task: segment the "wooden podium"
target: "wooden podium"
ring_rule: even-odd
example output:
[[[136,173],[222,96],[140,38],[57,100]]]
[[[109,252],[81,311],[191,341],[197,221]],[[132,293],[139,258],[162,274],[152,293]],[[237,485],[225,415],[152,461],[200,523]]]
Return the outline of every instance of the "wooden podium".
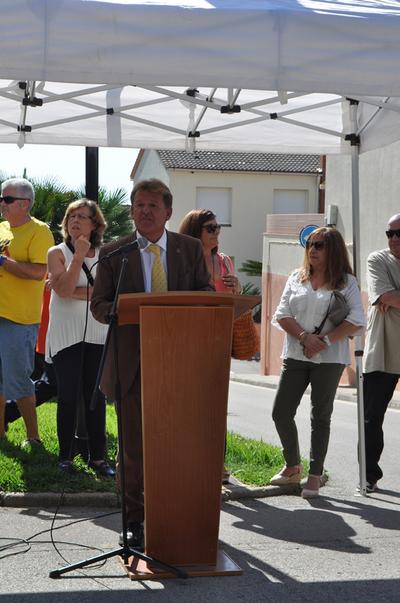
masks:
[[[227,555],[218,550],[218,538],[230,365],[233,318],[260,302],[259,296],[240,296],[227,293],[192,292],[167,292],[163,293],[121,294],[118,303],[118,324],[140,323],[145,515],[145,553],[168,564],[181,567],[191,576],[241,574],[241,570]],[[135,558],[130,558],[128,572],[132,579],[159,579],[173,575],[158,570]]]

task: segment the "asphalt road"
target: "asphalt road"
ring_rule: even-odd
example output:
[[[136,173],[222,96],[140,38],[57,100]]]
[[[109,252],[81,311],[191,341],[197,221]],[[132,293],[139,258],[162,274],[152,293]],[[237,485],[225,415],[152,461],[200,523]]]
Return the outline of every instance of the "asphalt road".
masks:
[[[354,492],[358,482],[357,445],[358,440],[357,409],[355,402],[336,400],[332,417],[331,436],[325,467],[329,473],[331,485],[343,490],[343,494],[350,494]],[[245,436],[263,440],[272,444],[281,445],[271,416],[275,390],[269,388],[231,382],[230,387],[228,414],[228,428]],[[385,434],[385,446],[381,465],[384,472],[384,477],[379,484],[382,488],[400,488],[400,483],[398,470],[399,460],[400,411],[396,409],[387,409],[384,428]],[[303,457],[308,458],[310,437],[310,404],[308,395],[304,397],[298,411],[296,420],[298,429],[301,453]]]

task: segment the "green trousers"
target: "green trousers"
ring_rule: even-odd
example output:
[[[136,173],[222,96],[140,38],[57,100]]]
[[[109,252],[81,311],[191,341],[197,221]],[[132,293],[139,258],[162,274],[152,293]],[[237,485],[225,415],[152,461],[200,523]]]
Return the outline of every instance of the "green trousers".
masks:
[[[293,466],[300,463],[300,454],[297,429],[295,419],[296,412],[306,388],[311,385],[311,437],[310,460],[310,475],[322,475],[324,462],[327,451],[330,433],[330,422],[336,390],[345,365],[336,363],[322,363],[318,364],[307,361],[302,361],[288,358],[284,360],[274,404],[272,416],[283,447],[283,453],[287,466]]]

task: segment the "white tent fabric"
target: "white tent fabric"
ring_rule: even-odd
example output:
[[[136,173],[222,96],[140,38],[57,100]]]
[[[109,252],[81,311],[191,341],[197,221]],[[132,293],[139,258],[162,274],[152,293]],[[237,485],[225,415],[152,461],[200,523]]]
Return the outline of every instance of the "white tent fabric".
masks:
[[[87,146],[110,146],[203,149],[253,151],[341,153],[351,151],[345,135],[358,133],[349,128],[348,104],[342,102],[345,97],[369,98],[374,114],[378,103],[386,102],[386,107],[395,104],[391,97],[400,95],[400,80],[395,77],[400,61],[400,4],[392,0],[344,0],[340,2],[314,0],[105,0],[0,0],[0,142],[63,144],[83,144]],[[397,110],[377,114],[365,130],[366,150],[398,139]],[[369,108],[358,111],[358,130],[364,131],[364,114],[369,120]]]
[[[383,89],[388,96],[400,95],[400,81],[395,76],[400,58],[399,2],[391,0],[167,0],[130,0],[114,2],[97,0],[1,0],[1,35],[0,74],[5,79],[142,85],[211,86],[269,90],[291,90],[346,94],[380,95]]]

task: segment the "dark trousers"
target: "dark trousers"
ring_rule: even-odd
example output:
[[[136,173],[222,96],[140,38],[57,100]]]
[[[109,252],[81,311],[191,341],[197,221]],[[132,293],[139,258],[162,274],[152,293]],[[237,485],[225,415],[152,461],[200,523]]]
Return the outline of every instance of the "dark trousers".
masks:
[[[71,460],[73,453],[73,446],[76,424],[77,408],[81,395],[84,403],[86,425],[88,438],[89,455],[91,460],[101,460],[105,458],[106,446],[105,413],[105,399],[103,394],[98,391],[96,408],[90,411],[91,399],[100,362],[103,346],[100,345],[81,342],[59,351],[53,359],[56,374],[58,395],[57,418],[57,431],[59,443],[59,461]]]
[[[141,522],[144,518],[143,487],[143,456],[142,433],[141,392],[140,369],[131,387],[121,402],[121,412],[125,475],[125,504],[128,522]],[[120,483],[120,461],[117,464],[117,479]],[[118,462],[122,451],[118,450]]]
[[[386,410],[393,396],[394,391],[398,382],[400,375],[376,371],[369,373],[364,373],[363,378],[364,410],[365,428],[366,464],[366,476],[367,482],[374,483],[383,477],[383,473],[378,463],[384,447],[383,423]]]
[[[283,453],[287,466],[293,466],[300,463],[300,454],[297,429],[295,422],[295,417],[297,409],[308,385],[311,385],[311,437],[310,460],[310,475],[322,475],[330,434],[330,424],[336,390],[345,365],[334,363],[322,363],[318,364],[307,361],[302,361],[288,358],[283,361],[282,371],[274,404],[272,416],[283,447]]]

